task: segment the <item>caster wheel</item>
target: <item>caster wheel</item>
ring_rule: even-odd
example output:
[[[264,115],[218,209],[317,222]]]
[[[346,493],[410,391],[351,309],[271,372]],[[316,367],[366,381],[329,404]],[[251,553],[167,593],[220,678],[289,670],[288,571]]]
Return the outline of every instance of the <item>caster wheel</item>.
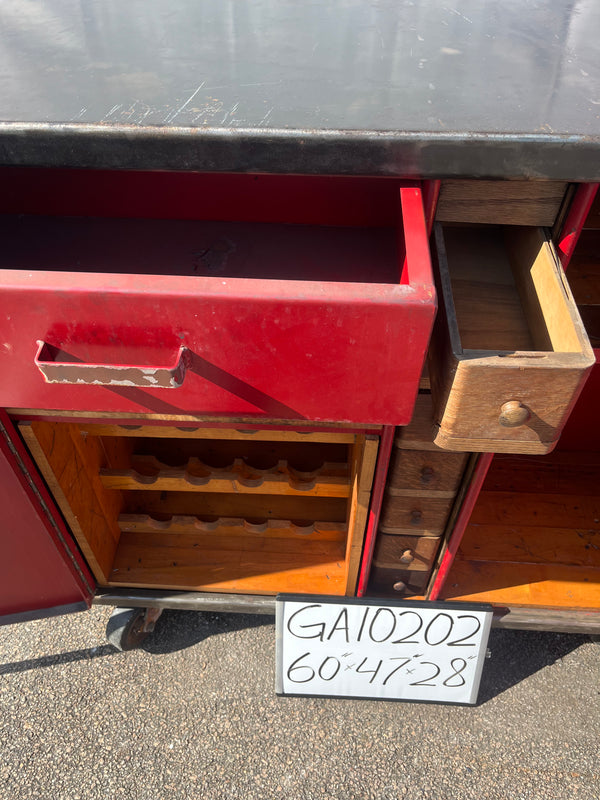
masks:
[[[146,608],[115,608],[111,615],[107,624],[106,633],[108,641],[111,644],[119,651],[127,651],[139,648],[151,631],[143,630]]]

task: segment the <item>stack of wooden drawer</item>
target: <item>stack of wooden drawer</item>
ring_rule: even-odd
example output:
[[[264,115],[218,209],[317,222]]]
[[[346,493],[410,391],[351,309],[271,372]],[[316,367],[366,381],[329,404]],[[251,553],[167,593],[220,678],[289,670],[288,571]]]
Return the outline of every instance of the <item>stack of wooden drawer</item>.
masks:
[[[412,423],[404,428],[398,428],[390,463],[370,578],[369,592],[376,594],[407,596],[424,594],[461,481],[469,454],[444,452],[432,442],[432,408],[430,394],[420,394]]]

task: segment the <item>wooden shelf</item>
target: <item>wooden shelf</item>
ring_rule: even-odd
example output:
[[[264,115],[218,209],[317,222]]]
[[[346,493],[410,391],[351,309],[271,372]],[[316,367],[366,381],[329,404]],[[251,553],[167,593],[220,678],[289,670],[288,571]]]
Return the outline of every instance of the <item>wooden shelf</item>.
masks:
[[[123,436],[117,426],[35,421],[20,424],[21,433],[66,518],[99,584],[109,586],[266,594],[294,592],[334,595],[354,594],[360,560],[379,439],[353,433],[349,444],[347,432],[304,440],[293,430],[287,440],[279,430],[274,437],[225,430],[222,439],[194,435],[188,438],[180,430],[167,438],[165,428],[126,430]]]
[[[181,468],[174,468],[161,462],[153,456],[133,456],[131,470],[100,469],[100,478],[105,488],[126,490],[181,491],[220,493],[275,494],[332,497],[348,497],[350,493],[348,464],[325,464],[318,469],[308,472],[296,470],[282,459],[273,468],[259,469],[248,464],[237,458],[229,467],[219,468],[208,466],[197,458],[192,458]]]

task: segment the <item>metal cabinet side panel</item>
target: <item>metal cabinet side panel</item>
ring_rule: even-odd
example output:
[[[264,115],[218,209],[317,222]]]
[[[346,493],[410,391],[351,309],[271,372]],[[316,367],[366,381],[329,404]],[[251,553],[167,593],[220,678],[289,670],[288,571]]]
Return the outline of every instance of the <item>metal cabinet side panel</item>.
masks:
[[[38,478],[32,471],[28,456],[17,439],[10,421],[5,413],[0,410],[0,505],[2,509],[0,575],[0,624],[88,608],[96,586],[71,537]]]

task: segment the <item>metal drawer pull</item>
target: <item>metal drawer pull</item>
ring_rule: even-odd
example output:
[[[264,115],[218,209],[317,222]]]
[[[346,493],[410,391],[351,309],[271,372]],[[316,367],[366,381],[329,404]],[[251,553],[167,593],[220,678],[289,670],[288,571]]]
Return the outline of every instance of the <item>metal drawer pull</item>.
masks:
[[[143,388],[177,388],[182,385],[190,362],[190,353],[186,347],[180,346],[175,362],[172,366],[128,365],[97,364],[71,360],[59,360],[67,355],[54,346],[38,340],[38,348],[35,358],[35,364],[43,375],[46,382],[74,385],[84,385],[82,384]]]

